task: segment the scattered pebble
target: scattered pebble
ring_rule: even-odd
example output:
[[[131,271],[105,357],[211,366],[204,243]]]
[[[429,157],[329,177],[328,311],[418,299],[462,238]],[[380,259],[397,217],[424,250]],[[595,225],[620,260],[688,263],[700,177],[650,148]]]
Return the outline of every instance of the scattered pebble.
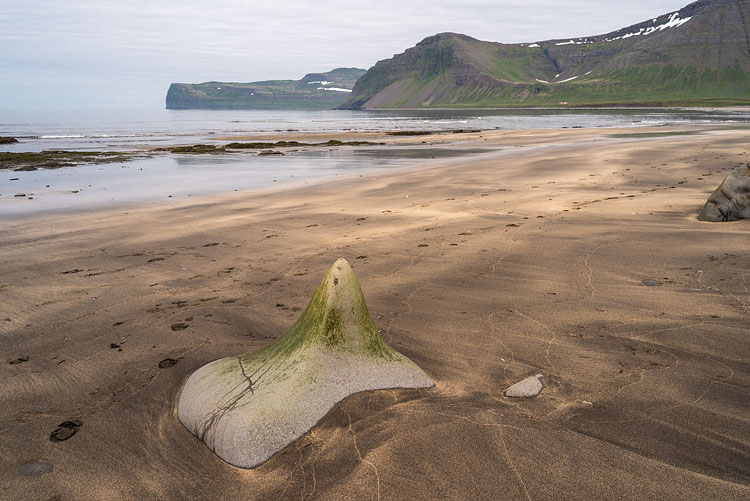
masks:
[[[24,464],[20,467],[17,473],[18,476],[29,477],[33,477],[40,476],[44,474],[53,472],[54,468],[53,464],[48,462],[36,462]]]
[[[162,369],[172,367],[177,364],[178,360],[176,360],[171,358],[167,358],[159,362],[158,367]]]
[[[78,429],[84,424],[80,420],[74,419],[59,424],[57,428],[50,434],[50,441],[55,442],[61,442],[67,440],[77,433]]]
[[[180,331],[185,329],[189,327],[189,324],[183,322],[179,322],[179,323],[172,324],[170,328],[174,331]]]
[[[29,360],[29,356],[22,356],[24,357],[19,357],[15,359],[10,361],[9,364],[13,365],[23,363],[28,361]]]
[[[650,287],[660,286],[664,284],[661,284],[663,283],[653,279],[646,279],[642,281],[643,286],[644,285]]]
[[[540,382],[544,375],[538,374],[537,375],[529,377],[511,386],[505,390],[504,394],[506,397],[517,398],[529,398],[537,396],[543,388],[543,384]]]

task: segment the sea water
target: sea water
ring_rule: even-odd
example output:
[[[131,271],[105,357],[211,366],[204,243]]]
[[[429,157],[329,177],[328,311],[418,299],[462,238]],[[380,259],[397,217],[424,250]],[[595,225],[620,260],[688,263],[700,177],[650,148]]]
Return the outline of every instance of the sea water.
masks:
[[[227,137],[257,135],[269,136],[308,133],[374,132],[414,130],[445,131],[461,129],[500,130],[648,126],[691,123],[722,124],[750,124],[750,111],[746,110],[497,110],[343,111],[175,110],[52,111],[0,112],[0,136],[16,137],[20,143],[0,146],[0,152],[31,152],[47,150],[106,151],[138,151],[160,147],[201,143],[225,144]],[[488,153],[492,150],[458,150],[415,147],[384,150],[376,147],[346,147],[312,151],[300,151],[282,156],[258,156],[253,152],[211,155],[161,154],[145,159],[26,172],[0,169],[0,218],[66,210],[83,210],[104,206],[136,204],[210,194],[255,189],[419,165],[447,156]]]

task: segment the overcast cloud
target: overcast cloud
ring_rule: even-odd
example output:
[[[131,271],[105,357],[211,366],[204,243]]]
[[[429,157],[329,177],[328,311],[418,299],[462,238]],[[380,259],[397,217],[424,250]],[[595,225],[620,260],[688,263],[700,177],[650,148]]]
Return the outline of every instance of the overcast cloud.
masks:
[[[329,70],[339,66],[369,68],[377,61],[404,51],[428,35],[448,31],[464,33],[480,39],[501,42],[529,42],[604,33],[682,8],[690,0],[631,0],[627,2],[607,2],[600,0],[431,0],[427,1],[385,0],[366,2],[319,0],[315,2],[211,0],[120,1],[98,0],[0,0],[0,109],[51,108],[161,108],[170,82],[237,81],[245,82],[267,79],[301,78],[305,73]]]

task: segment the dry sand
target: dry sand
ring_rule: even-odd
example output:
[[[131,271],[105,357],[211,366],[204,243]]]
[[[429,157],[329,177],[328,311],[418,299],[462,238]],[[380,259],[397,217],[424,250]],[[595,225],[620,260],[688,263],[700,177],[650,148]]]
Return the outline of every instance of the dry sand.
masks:
[[[243,193],[148,207],[6,220],[0,230],[0,493],[14,499],[216,498],[425,499],[747,499],[750,495],[750,221],[705,224],[695,218],[704,200],[734,166],[750,160],[747,130],[718,130],[690,136],[612,139],[609,130],[493,132],[452,139],[467,147],[496,146],[505,149],[496,156],[443,162],[430,167],[275,191]],[[355,267],[376,324],[388,342],[421,366],[438,385],[433,389],[367,392],[350,397],[333,409],[312,431],[254,471],[226,465],[177,421],[175,401],[187,376],[207,362],[260,346],[283,333],[296,320],[328,266],[337,257],[346,257]],[[508,399],[501,394],[511,383],[543,373],[545,388],[534,400]],[[50,442],[50,434],[63,420],[81,420],[77,433],[64,442]],[[647,278],[663,285],[645,287]]]

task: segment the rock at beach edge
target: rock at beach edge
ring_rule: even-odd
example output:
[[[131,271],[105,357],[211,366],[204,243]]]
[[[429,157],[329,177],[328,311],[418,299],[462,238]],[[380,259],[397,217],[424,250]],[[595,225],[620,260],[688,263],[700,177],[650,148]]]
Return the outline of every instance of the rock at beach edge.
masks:
[[[704,221],[716,222],[735,221],[741,219],[750,219],[750,164],[735,169],[710,196],[699,214],[698,219]]]

